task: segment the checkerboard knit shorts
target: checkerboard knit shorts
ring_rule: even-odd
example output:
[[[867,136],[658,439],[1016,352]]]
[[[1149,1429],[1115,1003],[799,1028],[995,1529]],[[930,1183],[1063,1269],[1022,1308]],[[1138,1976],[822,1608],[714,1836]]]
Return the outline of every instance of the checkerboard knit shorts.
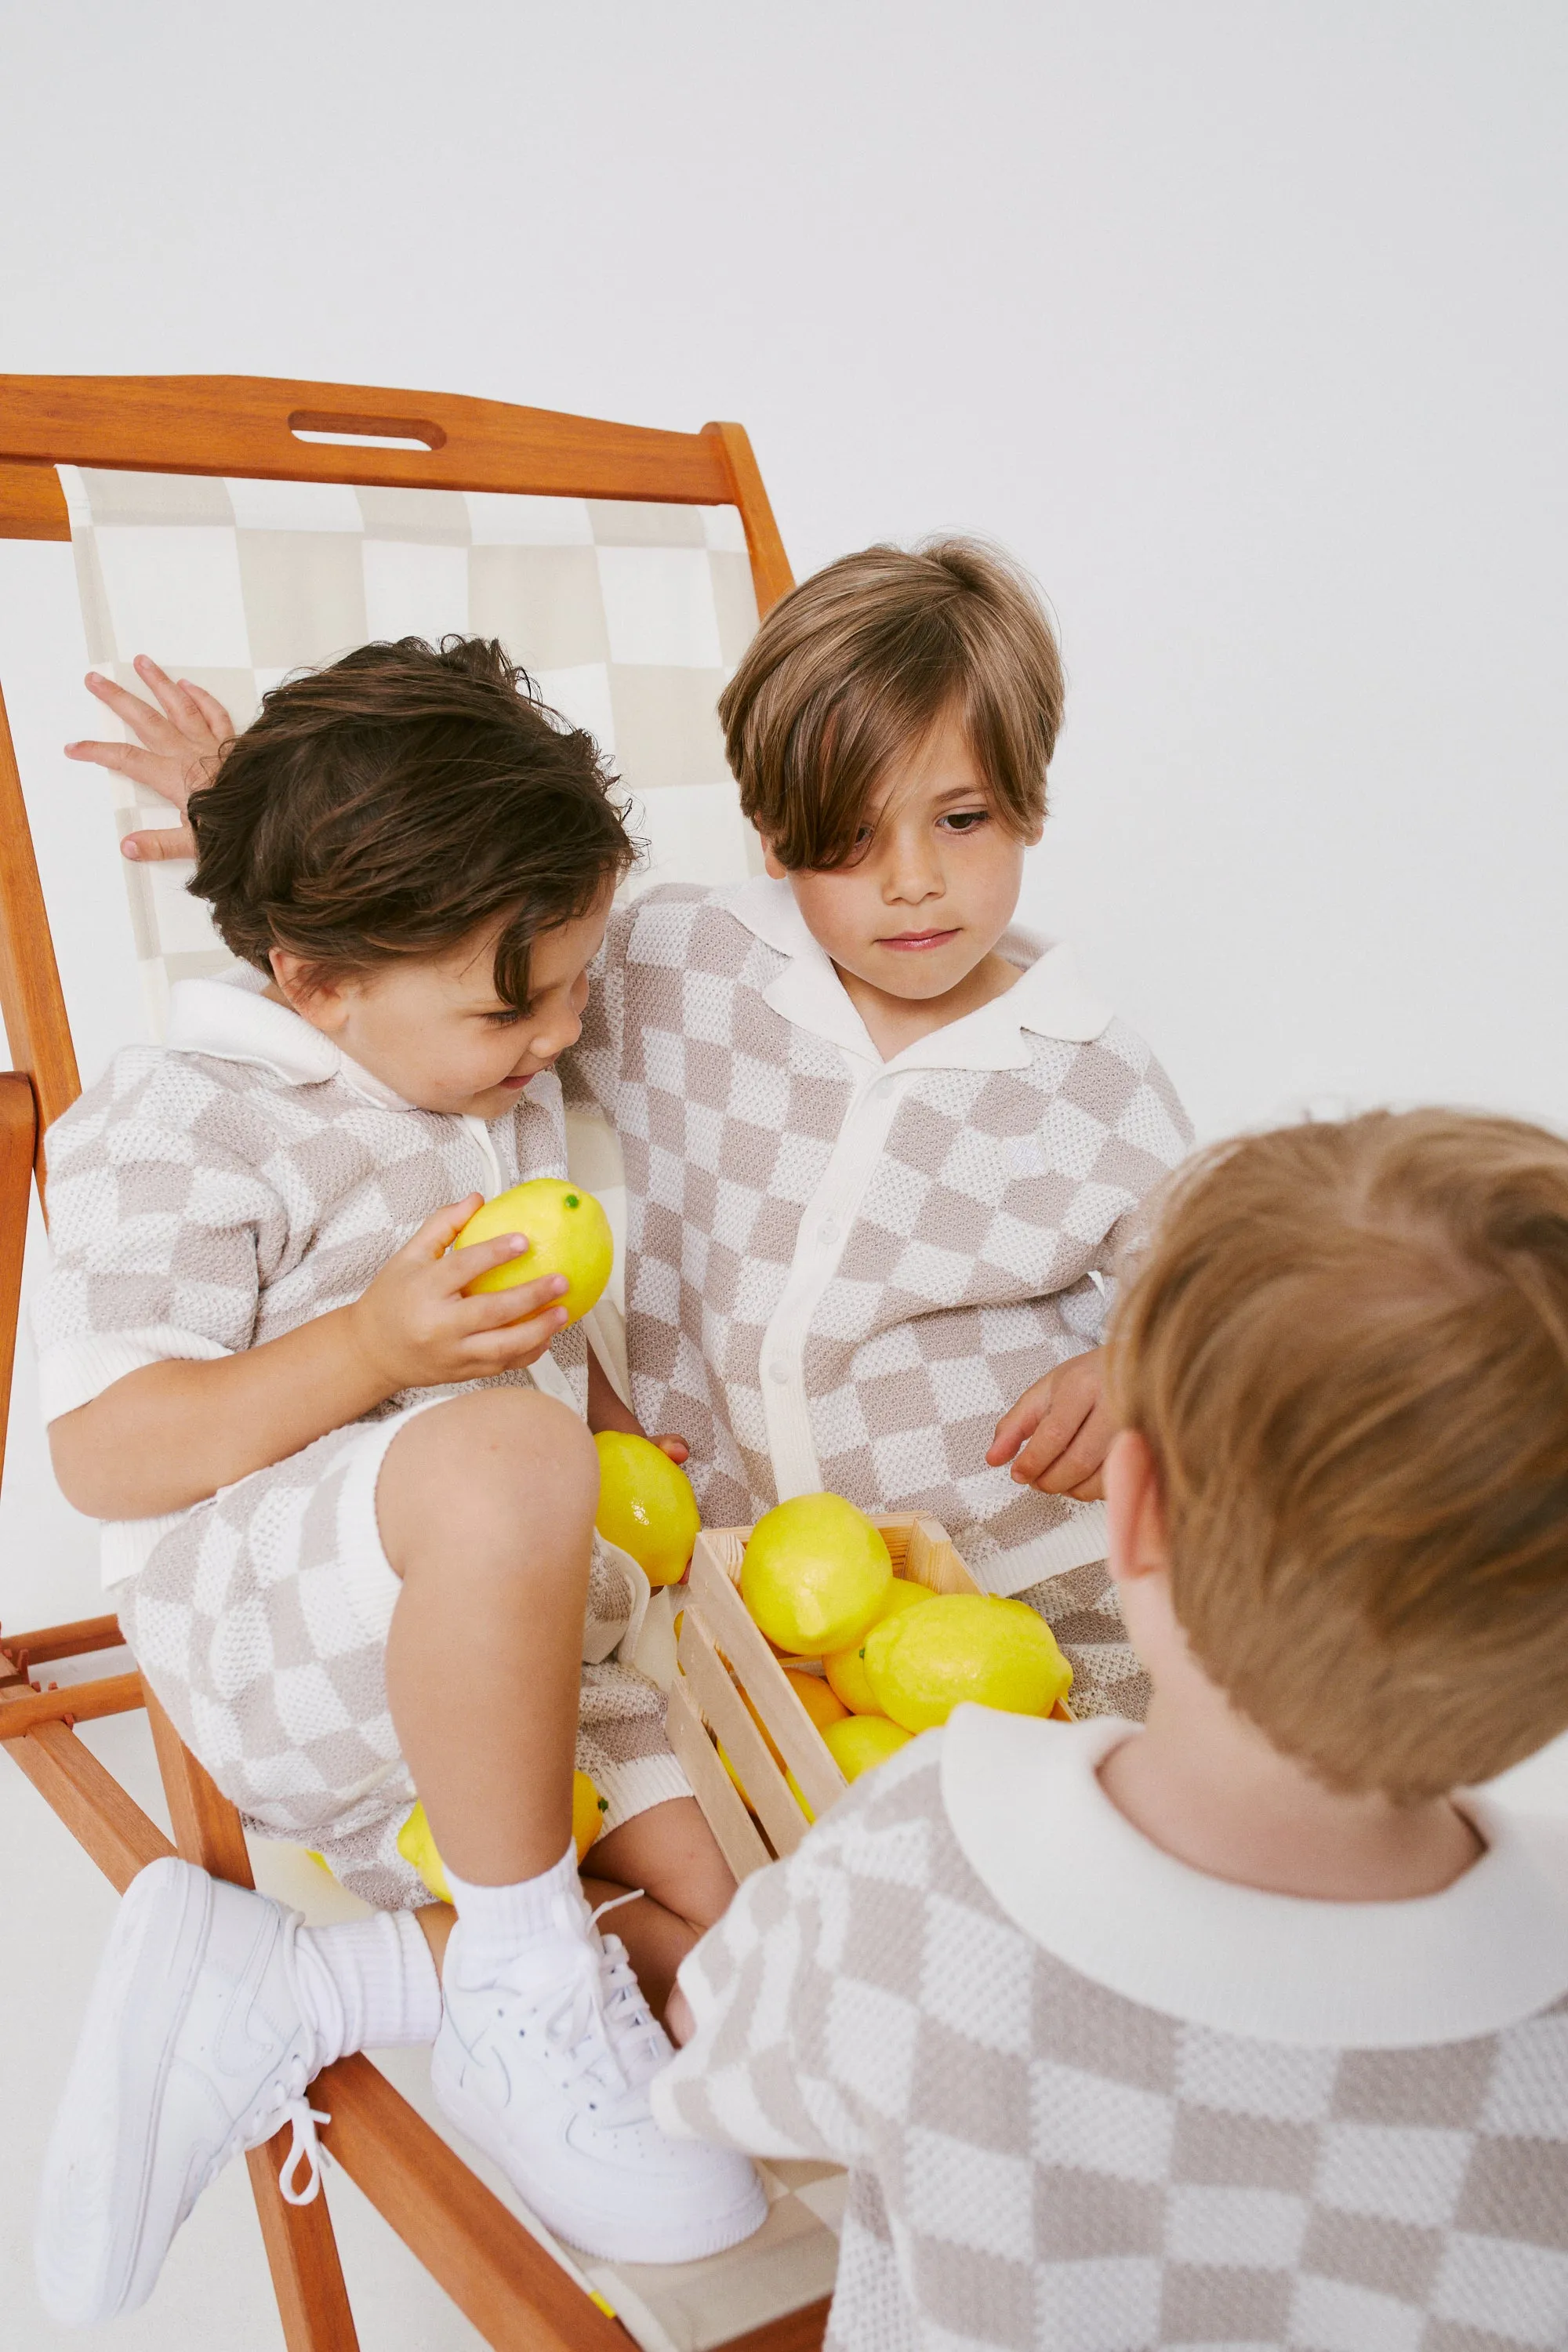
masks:
[[[1073,1671],[1074,1680],[1067,1700],[1077,1718],[1108,1715],[1142,1722],[1146,1716],[1152,1686],[1126,1635],[1114,1584],[1102,1559],[1072,1569],[1018,1592],[1016,1597],[1032,1608],[1050,1628]]]
[[[118,1601],[121,1623],[142,1672],[184,1740],[257,1833],[313,1847],[344,1885],[380,1909],[413,1908],[431,1898],[395,1845],[416,1796],[389,1713],[384,1670],[387,1632],[401,1587],[381,1545],[375,1513],[375,1486],[388,1446],[419,1405],[381,1421],[341,1429],[195,1507],[162,1541]],[[615,1551],[596,1539],[584,1628],[583,1675],[575,1760],[606,1801],[605,1832],[660,1801],[691,1793],[664,1731],[665,1696],[648,1678],[606,1655],[631,1620],[635,1591]]]

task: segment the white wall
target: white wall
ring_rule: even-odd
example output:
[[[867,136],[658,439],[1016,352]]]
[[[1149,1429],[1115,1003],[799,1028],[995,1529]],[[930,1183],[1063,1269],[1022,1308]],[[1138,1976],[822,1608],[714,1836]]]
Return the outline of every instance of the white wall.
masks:
[[[738,416],[751,430],[797,572],[872,539],[963,527],[1005,540],[1037,570],[1059,614],[1073,691],[1051,825],[1028,886],[1035,919],[1078,940],[1090,971],[1153,1040],[1209,1134],[1311,1097],[1462,1099],[1568,1121],[1564,620],[1568,15],[1555,0],[1087,0],[1083,3],[563,0],[274,0],[265,7],[55,4],[5,12],[0,95],[0,370],[253,373],[454,390],[678,427]],[[0,1615],[34,1622],[95,1605],[89,1533],[52,1495],[24,1358],[0,1524]],[[49,748],[78,719],[65,624],[47,672],[38,640],[69,590],[62,550],[38,593],[0,565],[0,656],[36,802],[83,806],[84,780]],[[64,2050],[12,2021],[10,2046],[26,2053],[2,2265],[46,2341],[23,2272],[27,2186]],[[30,1893],[48,1869],[62,1937],[93,1948],[103,1926],[53,1823],[44,1840],[7,1772],[5,1843]],[[254,2250],[233,2181],[237,2254],[212,2203],[186,2235],[164,2291],[199,2315]],[[175,2300],[154,2306],[137,2342],[206,2341]],[[41,1946],[16,1919],[16,1999],[35,2000]],[[89,958],[117,920],[80,899],[70,919]],[[79,1953],[63,1972],[62,2034],[80,1996]],[[90,1066],[113,1027],[113,1005],[81,1042]]]
[[[250,372],[465,391],[676,427],[736,415],[750,427],[798,572],[866,541],[958,526],[1005,540],[1036,569],[1059,614],[1072,688],[1049,827],[1027,900],[1152,1039],[1208,1134],[1313,1099],[1435,1098],[1499,1105],[1568,1123],[1558,1012],[1568,992],[1563,394],[1568,16],[1556,5],[1162,0],[1089,5],[563,5],[510,0],[203,8],[64,5],[9,16],[0,111],[0,368],[26,372]],[[79,719],[37,683],[36,601],[0,575],[0,670],[21,709],[34,802],[87,789],[48,747]],[[0,1570],[0,1614],[17,1610],[15,1569]]]

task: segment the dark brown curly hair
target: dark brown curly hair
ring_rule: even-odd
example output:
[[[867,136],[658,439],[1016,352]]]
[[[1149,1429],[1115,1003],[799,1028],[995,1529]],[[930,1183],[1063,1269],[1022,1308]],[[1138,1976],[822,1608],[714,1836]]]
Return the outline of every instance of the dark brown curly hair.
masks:
[[[593,738],[553,714],[498,641],[451,635],[437,646],[414,637],[364,646],[323,668],[289,679],[265,696],[258,718],[224,750],[210,783],[191,796],[190,815],[198,848],[192,893],[211,902],[218,932],[238,958],[267,971],[271,949],[284,948],[323,974],[438,953],[501,917],[493,982],[502,1002],[526,1010],[530,943],[540,934],[586,913],[630,866],[637,852],[613,790],[616,781]]]

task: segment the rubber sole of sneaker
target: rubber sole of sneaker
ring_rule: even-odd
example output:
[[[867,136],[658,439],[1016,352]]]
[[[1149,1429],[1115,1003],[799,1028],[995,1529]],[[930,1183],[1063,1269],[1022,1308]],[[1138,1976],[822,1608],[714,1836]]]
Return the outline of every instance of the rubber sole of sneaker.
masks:
[[[121,1902],[97,1977],[43,2168],[36,2241],[37,2282],[46,2310],[61,2326],[86,2326],[135,2309],[152,2292],[167,2247],[147,2243],[147,2204],[153,2179],[153,2144],[173,2049],[205,1948],[212,1889],[204,1873],[167,1857],[140,1873]]]
[[[627,2218],[612,2223],[600,2210],[576,2206],[544,2183],[519,2179],[514,2155],[497,2117],[440,2080],[433,2071],[433,2085],[444,2112],[463,2134],[500,2168],[531,2212],[571,2247],[605,2262],[667,2265],[698,2261],[724,2252],[754,2234],[767,2218],[767,2194],[753,2171],[745,2198],[721,2211],[704,2213],[700,2221],[683,2228]]]

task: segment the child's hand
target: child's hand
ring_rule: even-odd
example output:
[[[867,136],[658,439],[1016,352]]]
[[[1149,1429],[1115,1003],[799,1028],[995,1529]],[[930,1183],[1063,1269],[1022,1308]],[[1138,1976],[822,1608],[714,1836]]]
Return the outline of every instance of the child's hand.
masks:
[[[1030,1387],[999,1423],[985,1461],[996,1467],[1012,1461],[1012,1478],[1040,1492],[1087,1501],[1103,1497],[1100,1470],[1114,1433],[1103,1399],[1103,1349],[1097,1349],[1071,1358]]]
[[[389,1260],[353,1307],[346,1309],[358,1346],[384,1384],[384,1393],[485,1378],[534,1363],[567,1321],[566,1310],[557,1303],[568,1286],[565,1276],[554,1275],[471,1298],[462,1296],[464,1285],[527,1250],[527,1237],[505,1234],[454,1253],[449,1245],[483,1201],[474,1194],[428,1217],[408,1243]]]
[[[227,710],[203,688],[187,683],[177,684],[147,656],[140,656],[133,667],[157,700],[157,709],[97,672],[88,673],[87,688],[131,728],[140,744],[81,740],[65,746],[67,757],[121,773],[158,793],[184,817],[190,794],[210,780],[218,761],[236,731]],[[189,859],[195,855],[195,837],[187,822],[175,826],[133,833],[121,839],[121,855],[134,860]]]

